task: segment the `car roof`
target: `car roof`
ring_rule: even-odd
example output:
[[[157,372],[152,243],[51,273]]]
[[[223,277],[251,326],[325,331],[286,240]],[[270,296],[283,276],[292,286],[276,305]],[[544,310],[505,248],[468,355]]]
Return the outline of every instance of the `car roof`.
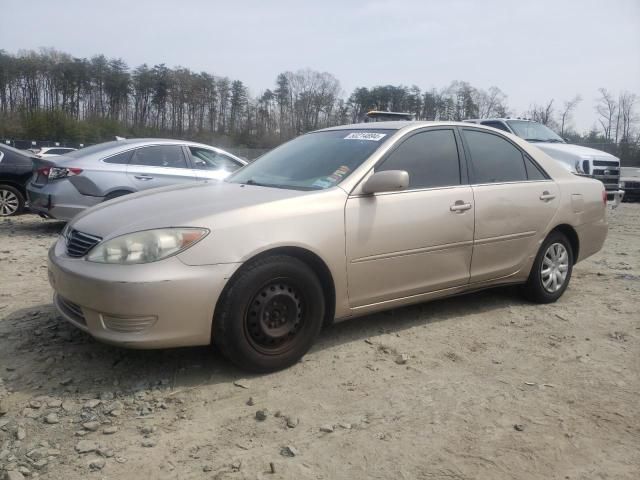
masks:
[[[538,123],[534,120],[522,118],[496,117],[492,117],[492,118],[470,119],[466,119],[462,121],[465,122],[474,122],[495,121],[525,121],[534,123]]]
[[[316,131],[352,130],[377,130],[381,129],[392,130],[413,129],[424,126],[458,126],[469,127],[469,123],[454,121],[389,121],[385,122],[378,122],[360,123],[343,125],[322,129]],[[482,128],[479,124],[478,126]]]
[[[76,150],[63,155],[60,155],[61,159],[73,158],[78,159],[87,157],[88,158],[103,157],[119,153],[126,149],[149,145],[159,145],[174,144],[196,146],[220,151],[246,164],[246,161],[221,148],[187,140],[159,138],[133,138],[127,139],[115,140],[94,145],[81,149]]]
[[[32,152],[26,153],[29,151],[25,150],[21,150],[6,144],[0,144],[0,150],[2,150],[6,152],[10,152],[18,155],[30,158],[34,157]]]

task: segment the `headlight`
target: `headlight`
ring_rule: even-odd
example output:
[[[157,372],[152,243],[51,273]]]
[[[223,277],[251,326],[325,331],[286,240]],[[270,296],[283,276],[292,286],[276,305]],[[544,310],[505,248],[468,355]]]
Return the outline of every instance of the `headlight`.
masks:
[[[207,228],[170,228],[142,231],[120,236],[97,245],[87,256],[88,261],[100,263],[119,264],[137,264],[154,262],[176,254],[190,247],[202,239],[210,232]]]
[[[575,162],[575,168],[577,173],[583,174],[585,173],[582,166],[582,160],[579,160]]]
[[[625,183],[626,182],[622,181],[620,183],[620,188],[623,189],[625,188]]]

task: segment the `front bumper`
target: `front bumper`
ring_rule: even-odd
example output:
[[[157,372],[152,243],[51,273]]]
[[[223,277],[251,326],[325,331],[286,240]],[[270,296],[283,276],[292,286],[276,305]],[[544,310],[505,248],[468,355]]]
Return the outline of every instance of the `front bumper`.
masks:
[[[640,188],[634,187],[626,187],[625,185],[624,192],[625,192],[624,197],[625,200],[635,200],[640,199]]]
[[[625,194],[625,190],[607,190],[606,192],[608,204],[610,206],[613,208],[617,208],[622,201]]]
[[[50,249],[48,261],[50,282],[54,290],[54,303],[59,313],[64,319],[103,342],[120,346],[143,349],[204,345],[210,344],[213,315],[216,303],[226,282],[240,264],[227,264],[196,266],[187,266],[175,256],[155,263],[136,265],[110,265],[93,263],[66,256],[63,241],[59,241]]]
[[[76,215],[86,209],[103,201],[104,197],[98,197],[83,195],[68,181],[63,179],[54,181],[41,186],[37,186],[29,182],[26,189],[30,210],[43,216],[67,221],[72,219]]]

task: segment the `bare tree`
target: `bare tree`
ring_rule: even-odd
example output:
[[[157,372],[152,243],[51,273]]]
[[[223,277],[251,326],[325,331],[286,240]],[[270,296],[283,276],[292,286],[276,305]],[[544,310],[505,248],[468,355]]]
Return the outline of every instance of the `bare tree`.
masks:
[[[531,119],[544,125],[550,126],[554,123],[553,118],[553,107],[554,99],[550,99],[547,103],[542,105],[534,104],[527,113],[527,116],[531,118]]]
[[[578,104],[582,101],[581,95],[576,95],[573,99],[564,102],[564,107],[560,117],[560,127],[561,132],[560,135],[564,138],[566,126],[567,128],[570,121],[573,111]]]
[[[476,90],[475,101],[478,107],[478,114],[479,118],[484,118],[505,116],[507,108],[506,105],[507,96],[497,87],[493,86],[487,91],[479,89]]]
[[[618,106],[612,94],[611,94],[604,88],[599,88],[600,96],[596,108],[596,112],[598,113],[599,117],[598,121],[602,127],[605,138],[610,142],[612,140],[613,126],[613,122],[617,112]]]
[[[621,130],[620,141],[631,142],[631,134],[632,128],[638,119],[635,115],[635,107],[637,100],[636,94],[626,91],[619,95],[618,109],[620,120],[622,121]],[[616,139],[618,139],[618,130],[616,130]]]

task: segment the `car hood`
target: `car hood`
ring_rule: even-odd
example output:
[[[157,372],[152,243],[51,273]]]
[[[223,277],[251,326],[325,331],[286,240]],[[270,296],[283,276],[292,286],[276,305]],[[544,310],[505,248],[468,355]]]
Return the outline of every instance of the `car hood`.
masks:
[[[229,213],[258,205],[279,202],[318,192],[290,190],[222,182],[193,184],[173,186],[149,190],[117,198],[87,210],[76,217],[70,222],[70,227],[86,233],[104,238],[111,238],[124,234],[142,230],[180,226],[192,226],[212,228],[213,218],[218,213]]]
[[[545,143],[535,143],[534,145],[539,148],[552,157],[568,158],[575,159],[591,158],[595,157],[599,159],[619,160],[616,157],[606,152],[587,147],[572,144],[552,143]]]

